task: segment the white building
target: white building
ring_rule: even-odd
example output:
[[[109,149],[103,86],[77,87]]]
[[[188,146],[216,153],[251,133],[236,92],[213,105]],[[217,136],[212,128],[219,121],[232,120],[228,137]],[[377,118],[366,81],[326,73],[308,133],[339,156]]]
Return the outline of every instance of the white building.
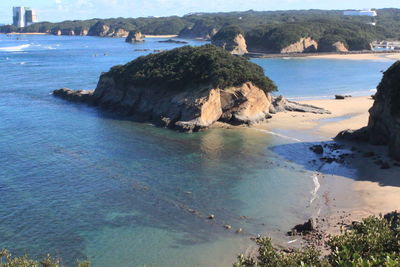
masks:
[[[13,7],[13,25],[17,26],[18,27],[23,27],[28,26],[38,21],[37,15],[36,11],[28,7]]]
[[[344,11],[344,15],[347,16],[368,16],[373,17],[377,16],[377,12],[370,9],[364,9],[360,10],[352,10]]]

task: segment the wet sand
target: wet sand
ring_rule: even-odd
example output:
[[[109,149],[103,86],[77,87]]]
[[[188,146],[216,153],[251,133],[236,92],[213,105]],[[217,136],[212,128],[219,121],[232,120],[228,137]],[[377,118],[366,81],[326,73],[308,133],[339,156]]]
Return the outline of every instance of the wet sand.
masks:
[[[344,143],[343,153],[349,153],[350,157],[343,164],[316,162],[316,175],[321,186],[319,190],[319,202],[316,206],[316,216],[322,239],[326,239],[329,234],[339,234],[342,230],[353,222],[372,215],[384,214],[396,210],[400,210],[400,169],[399,164],[387,156],[387,148],[383,146],[374,146],[363,143]],[[317,144],[331,141],[341,131],[347,129],[357,129],[367,125],[369,116],[368,110],[373,104],[372,97],[351,97],[344,100],[329,99],[325,100],[311,100],[299,102],[324,108],[332,112],[324,115],[298,112],[286,112],[275,114],[268,122],[255,126],[257,128],[274,133],[281,134],[299,142],[309,142]],[[292,245],[310,242],[323,248],[323,242],[311,236],[308,241],[300,238],[290,238],[299,240]],[[390,165],[390,169],[382,169],[378,161],[384,161]],[[374,156],[365,156],[373,151]]]

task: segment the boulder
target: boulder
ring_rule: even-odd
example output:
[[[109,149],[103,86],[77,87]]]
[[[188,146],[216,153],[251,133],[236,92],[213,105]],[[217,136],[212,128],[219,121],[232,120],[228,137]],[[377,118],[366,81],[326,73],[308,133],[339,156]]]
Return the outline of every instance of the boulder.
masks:
[[[145,41],[144,37],[145,36],[140,33],[142,32],[134,31],[130,31],[125,41],[129,43],[138,43],[143,42]]]

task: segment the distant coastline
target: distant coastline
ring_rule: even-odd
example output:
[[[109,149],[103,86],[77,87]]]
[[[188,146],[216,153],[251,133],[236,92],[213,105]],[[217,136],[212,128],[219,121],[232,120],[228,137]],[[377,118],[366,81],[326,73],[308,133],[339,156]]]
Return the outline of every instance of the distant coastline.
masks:
[[[400,51],[372,51],[368,50],[366,51],[360,51],[338,52],[332,52],[310,53],[265,53],[249,52],[246,56],[253,58],[282,58],[305,57],[322,58],[341,59],[357,59],[361,60],[366,59],[378,59],[384,57],[388,57],[394,59],[400,59]]]

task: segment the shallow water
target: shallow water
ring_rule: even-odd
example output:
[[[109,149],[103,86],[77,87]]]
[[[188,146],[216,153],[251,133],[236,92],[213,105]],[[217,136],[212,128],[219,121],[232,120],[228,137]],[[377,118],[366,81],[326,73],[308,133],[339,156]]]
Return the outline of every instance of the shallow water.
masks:
[[[180,45],[159,43],[157,39],[149,39],[143,44],[133,45],[124,43],[122,39],[83,37],[27,36],[0,36],[0,183],[0,247],[5,247],[18,254],[28,253],[36,257],[51,254],[62,259],[64,263],[73,264],[76,259],[88,259],[96,266],[136,266],[140,264],[160,266],[228,266],[235,260],[235,255],[252,244],[250,236],[267,233],[277,238],[294,224],[302,221],[315,211],[312,201],[315,196],[315,176],[312,168],[307,168],[307,161],[314,157],[305,144],[284,137],[250,129],[233,130],[215,129],[203,133],[183,134],[125,120],[87,106],[68,103],[49,94],[52,90],[63,87],[88,89],[95,88],[100,73],[114,65],[123,63],[150,52],[133,49],[170,49]],[[367,63],[329,60],[310,60],[256,59],[279,85],[282,93],[291,96],[329,95],[334,84],[342,84],[344,88],[352,88],[353,81],[335,77],[332,68],[324,70],[324,66],[337,64],[337,70],[340,75],[343,66],[363,68]],[[390,62],[369,62],[370,68],[351,74],[355,81],[362,79],[363,85],[359,88],[373,88],[381,78],[374,71],[388,66]],[[327,78],[309,81],[313,73]],[[215,220],[207,220],[208,214],[215,214]],[[223,229],[226,224],[232,225],[232,230]],[[193,45],[200,45],[204,42],[189,41]],[[243,228],[243,233],[235,234],[237,228]]]

